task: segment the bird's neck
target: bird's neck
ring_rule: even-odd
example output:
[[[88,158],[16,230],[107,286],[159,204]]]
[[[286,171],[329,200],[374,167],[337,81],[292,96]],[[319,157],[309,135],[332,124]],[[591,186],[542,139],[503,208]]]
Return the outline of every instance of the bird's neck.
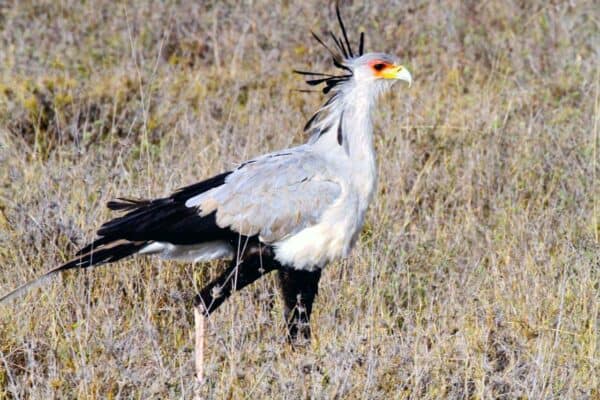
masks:
[[[331,103],[328,115],[323,121],[323,126],[328,127],[321,132],[320,136],[313,139],[314,145],[324,152],[333,152],[337,154],[341,154],[348,159],[353,181],[358,189],[364,192],[362,196],[366,206],[370,200],[375,188],[377,176],[376,160],[373,141],[372,111],[376,103],[378,94],[372,85],[358,85],[354,84],[344,88],[338,93],[335,101]]]
[[[376,103],[378,95],[377,88],[365,83],[361,85],[349,82],[334,95],[333,101],[329,101],[317,114],[326,114],[315,125],[314,132],[309,142],[319,147],[329,150],[336,146],[342,147],[351,158],[358,160],[368,153],[373,153],[373,145],[372,110]]]
[[[370,162],[374,162],[375,156],[373,145],[372,110],[376,101],[376,96],[371,87],[365,85],[363,86],[355,86],[349,89],[343,96],[343,102],[341,108],[339,121],[341,121],[341,132],[336,132],[341,134],[341,145],[346,151],[352,160],[356,162],[365,161]]]

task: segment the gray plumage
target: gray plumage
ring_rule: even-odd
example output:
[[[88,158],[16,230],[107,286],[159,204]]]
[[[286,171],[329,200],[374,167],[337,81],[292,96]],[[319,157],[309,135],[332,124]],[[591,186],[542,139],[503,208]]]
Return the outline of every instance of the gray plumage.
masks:
[[[339,197],[341,189],[331,165],[310,147],[305,145],[286,151],[270,154],[247,162],[227,177],[224,184],[188,200],[185,206],[198,208],[198,212],[204,216],[216,210],[216,220],[219,226],[228,228],[245,236],[259,235],[261,240],[267,244],[274,243],[296,233],[309,226],[317,224],[326,209]]]

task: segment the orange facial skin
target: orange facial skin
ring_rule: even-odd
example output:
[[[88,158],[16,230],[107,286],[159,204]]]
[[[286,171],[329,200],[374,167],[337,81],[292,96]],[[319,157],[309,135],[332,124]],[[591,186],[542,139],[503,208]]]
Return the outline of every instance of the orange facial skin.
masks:
[[[394,79],[397,75],[399,71],[404,67],[399,66],[380,60],[372,60],[369,64],[375,76],[379,78],[388,79]]]

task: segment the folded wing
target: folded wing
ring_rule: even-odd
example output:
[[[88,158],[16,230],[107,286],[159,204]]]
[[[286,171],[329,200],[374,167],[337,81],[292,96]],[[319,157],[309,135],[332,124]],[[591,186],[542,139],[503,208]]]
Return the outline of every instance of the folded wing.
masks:
[[[271,154],[249,162],[228,175],[223,185],[207,191],[186,201],[186,206],[196,208],[201,216],[215,214],[216,222],[219,227],[227,228],[243,236],[258,236],[263,243],[270,244],[276,242],[296,233],[307,227],[318,223],[324,212],[341,195],[341,186],[332,179],[323,158],[301,148],[295,151]]]

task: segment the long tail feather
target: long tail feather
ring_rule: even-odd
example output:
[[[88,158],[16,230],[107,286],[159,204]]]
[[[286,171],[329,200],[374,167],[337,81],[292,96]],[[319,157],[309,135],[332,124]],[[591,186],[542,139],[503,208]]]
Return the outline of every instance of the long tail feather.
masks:
[[[28,290],[41,285],[55,274],[61,270],[62,266],[52,270],[48,271],[43,275],[35,279],[28,282],[8,293],[0,298],[0,303],[7,302],[23,294]]]
[[[28,290],[42,284],[53,276],[60,272],[65,271],[70,269],[91,267],[117,261],[136,253],[148,243],[144,242],[131,242],[121,241],[99,248],[89,253],[76,258],[68,262],[45,273],[39,277],[26,283],[5,295],[0,298],[0,303],[6,302],[23,294]]]

